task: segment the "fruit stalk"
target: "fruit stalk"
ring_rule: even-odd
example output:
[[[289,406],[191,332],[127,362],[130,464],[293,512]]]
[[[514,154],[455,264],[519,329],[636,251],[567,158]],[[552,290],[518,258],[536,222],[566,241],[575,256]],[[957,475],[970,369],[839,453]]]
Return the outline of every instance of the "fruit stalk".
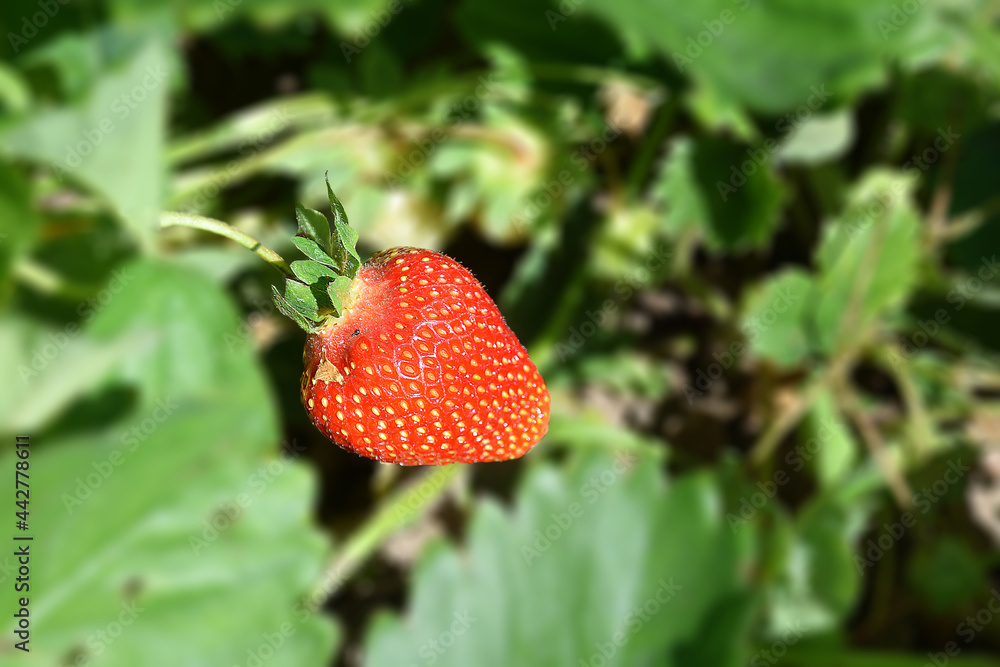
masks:
[[[392,535],[421,519],[430,508],[434,507],[438,499],[450,490],[466,469],[464,464],[434,467],[410,485],[389,497],[364,524],[361,528],[354,532],[333,559],[307,598],[307,607],[314,611],[320,607],[337,592],[343,582],[349,579],[379,548]]]
[[[160,223],[161,229],[172,227],[186,227],[211,232],[234,241],[249,249],[288,277],[294,277],[289,265],[279,254],[265,246],[254,238],[230,225],[218,220],[202,216],[177,212],[163,212],[160,217]]]

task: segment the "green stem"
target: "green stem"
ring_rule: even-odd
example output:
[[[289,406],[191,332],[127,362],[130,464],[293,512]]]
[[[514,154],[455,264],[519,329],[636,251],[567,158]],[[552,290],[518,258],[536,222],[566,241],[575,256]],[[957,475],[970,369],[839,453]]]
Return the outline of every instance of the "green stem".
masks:
[[[22,259],[13,266],[13,272],[16,277],[25,284],[42,293],[68,299],[83,300],[93,296],[99,291],[99,287],[89,286],[80,286],[64,278],[44,265],[39,264],[29,259]]]
[[[642,142],[639,153],[634,161],[627,178],[626,194],[630,199],[636,197],[641,190],[651,170],[657,156],[663,147],[663,142],[675,117],[676,105],[672,99],[667,99],[660,104],[655,113],[651,129],[646,140]]]
[[[307,609],[316,610],[339,589],[378,548],[391,535],[420,519],[451,486],[453,482],[468,466],[460,464],[452,464],[433,468],[417,481],[393,495],[377,509],[373,516],[356,532],[347,541],[325,571],[321,579],[313,589],[306,602]]]
[[[207,231],[235,241],[252,251],[287,276],[294,277],[293,273],[283,258],[278,254],[247,234],[221,221],[201,216],[177,212],[163,212],[160,217],[160,224],[162,229],[178,226]]]
[[[848,371],[853,364],[853,355],[842,355],[831,360],[826,368],[819,371],[803,388],[799,401],[793,403],[774,419],[769,426],[751,447],[750,458],[752,465],[759,467],[772,455],[775,449],[808,411],[823,391],[835,386]]]
[[[922,396],[916,379],[912,373],[912,369],[901,364],[894,363],[893,359],[903,358],[903,354],[898,345],[890,344],[877,350],[876,353],[881,366],[884,370],[894,377],[910,418],[907,428],[912,440],[914,453],[918,461],[923,460],[931,454],[936,440],[935,429]]]

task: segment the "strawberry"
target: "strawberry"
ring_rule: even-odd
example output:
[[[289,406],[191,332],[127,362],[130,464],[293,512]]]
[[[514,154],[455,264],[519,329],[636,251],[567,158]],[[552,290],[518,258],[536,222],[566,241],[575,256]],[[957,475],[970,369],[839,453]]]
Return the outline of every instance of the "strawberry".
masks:
[[[362,265],[354,248],[357,236],[347,225],[343,207],[327,186],[334,215],[333,234],[323,214],[297,207],[301,235],[292,240],[310,259],[291,263],[296,278],[287,280],[284,297],[275,291],[277,306],[308,331],[300,396],[312,421],[323,434],[343,448],[369,458],[406,465],[435,465],[506,460],[520,457],[539,441],[548,428],[550,398],[545,384],[521,343],[507,326],[499,310],[472,274],[451,258],[433,251],[401,246],[380,252]]]

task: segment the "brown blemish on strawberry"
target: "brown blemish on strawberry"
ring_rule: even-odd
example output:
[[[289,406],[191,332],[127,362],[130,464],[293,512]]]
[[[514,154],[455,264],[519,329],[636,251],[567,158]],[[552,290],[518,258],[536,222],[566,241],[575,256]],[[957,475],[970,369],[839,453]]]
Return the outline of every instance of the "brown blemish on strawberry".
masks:
[[[343,384],[344,376],[335,365],[328,361],[324,355],[318,367],[314,379],[326,382],[334,382],[338,384]]]

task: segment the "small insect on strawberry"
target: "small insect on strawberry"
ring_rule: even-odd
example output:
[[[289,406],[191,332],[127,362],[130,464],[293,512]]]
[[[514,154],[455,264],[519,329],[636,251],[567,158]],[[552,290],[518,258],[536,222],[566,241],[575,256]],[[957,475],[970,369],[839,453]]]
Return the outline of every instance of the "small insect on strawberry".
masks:
[[[327,185],[334,218],[333,230],[322,213],[297,206],[299,233],[292,241],[309,258],[290,264],[296,279],[288,278],[283,296],[275,289],[275,300],[280,310],[308,331],[301,388],[302,401],[313,423],[334,443],[367,458],[407,465],[434,465],[506,460],[521,457],[542,438],[548,427],[550,400],[544,380],[482,286],[466,268],[441,253],[402,246],[379,252],[362,265],[356,250],[357,233],[349,227],[342,205]]]

